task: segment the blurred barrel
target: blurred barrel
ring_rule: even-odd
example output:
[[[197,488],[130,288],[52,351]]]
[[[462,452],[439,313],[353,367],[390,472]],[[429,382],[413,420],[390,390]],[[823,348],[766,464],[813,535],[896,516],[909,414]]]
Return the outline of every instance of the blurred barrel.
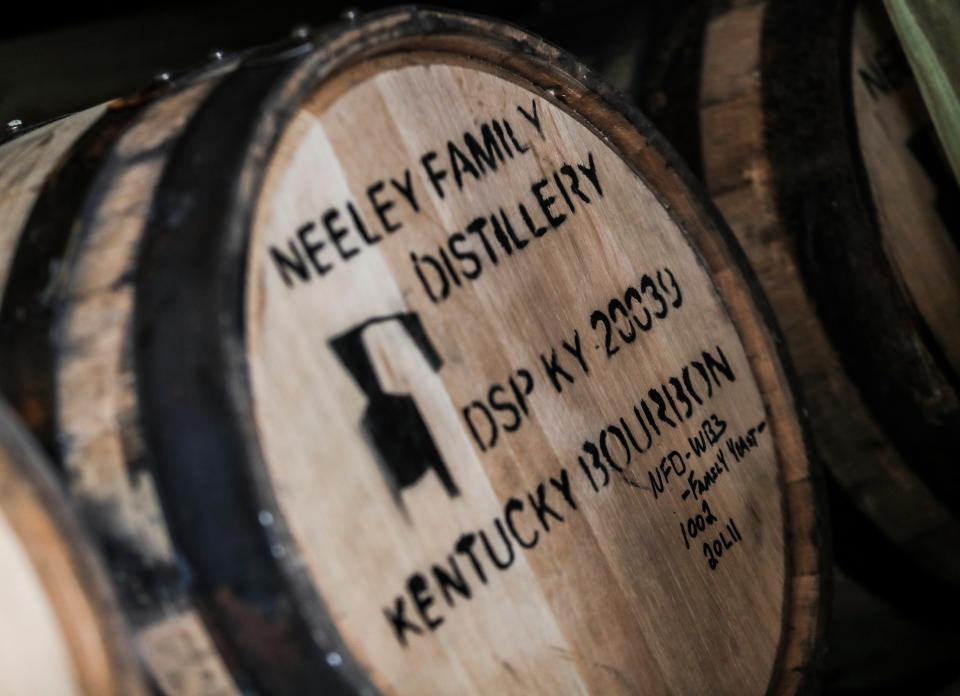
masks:
[[[960,583],[960,529],[955,491],[958,479],[953,439],[960,421],[957,344],[960,339],[960,254],[957,247],[958,195],[905,60],[879,3],[825,2],[812,6],[776,1],[717,3],[680,29],[685,39],[669,49],[660,83],[647,92],[653,117],[701,168],[706,185],[757,271],[783,330],[809,412],[817,447],[837,485],[838,559],[858,566],[875,590],[887,590],[910,603],[931,593],[903,592],[899,576],[876,571],[902,559],[940,583]],[[865,542],[872,533],[893,545],[894,555],[867,551],[882,548]],[[696,120],[675,118],[678,112],[697,115]],[[841,534],[856,526],[864,535]],[[850,515],[868,520],[842,523]],[[670,125],[684,122],[682,133]]]
[[[42,694],[52,696],[132,696],[146,693],[107,577],[93,549],[49,473],[49,464],[7,407],[0,402],[0,572],[3,578],[0,601],[3,620],[0,624],[0,692],[12,696]]]
[[[129,340],[134,258],[155,184],[165,159],[186,118],[233,64],[226,61],[211,68],[156,86],[135,97],[96,107],[26,132],[0,147],[4,192],[0,199],[0,288],[5,288],[0,306],[0,386],[51,455],[104,554],[124,612],[131,626],[153,681],[165,695],[239,694],[190,595],[190,575],[177,556],[156,493],[153,473],[139,444],[137,405],[130,363],[121,357]]]
[[[110,111],[82,135],[43,186],[17,245],[0,319],[4,387],[61,459],[96,526],[145,584],[141,618],[178,609],[177,621],[194,620],[211,658],[242,689],[280,694],[341,693],[795,692],[814,683],[819,662],[825,566],[816,481],[774,332],[733,241],[647,122],[570,56],[513,26],[444,11],[404,9],[353,19],[297,47],[249,55],[213,85],[201,79],[136,108],[119,127]],[[54,253],[30,255],[41,229],[61,237]],[[184,632],[161,643],[179,647]]]

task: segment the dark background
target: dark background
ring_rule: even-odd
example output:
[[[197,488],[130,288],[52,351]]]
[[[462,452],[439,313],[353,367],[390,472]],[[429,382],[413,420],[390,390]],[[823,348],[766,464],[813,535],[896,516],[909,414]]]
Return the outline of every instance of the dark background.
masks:
[[[389,5],[383,2],[331,3],[296,3],[280,0],[258,3],[186,3],[92,4],[83,3],[15,5],[9,0],[0,17],[0,125],[19,118],[27,125],[84,108],[146,86],[157,73],[182,71],[203,64],[214,50],[230,51],[279,40],[289,35],[296,26],[306,25],[317,28],[339,20],[347,9],[369,12]],[[632,90],[633,59],[641,54],[642,28],[651,26],[652,7],[659,3],[627,2],[620,0],[552,0],[503,2],[466,1],[428,3],[498,17],[520,24],[569,49],[594,67],[619,69],[619,76],[611,75],[622,89]]]

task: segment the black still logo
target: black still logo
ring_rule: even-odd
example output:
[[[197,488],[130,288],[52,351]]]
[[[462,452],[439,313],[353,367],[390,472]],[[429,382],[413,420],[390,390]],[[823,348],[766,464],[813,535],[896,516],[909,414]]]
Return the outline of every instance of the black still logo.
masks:
[[[460,493],[450,473],[413,398],[408,394],[392,394],[384,391],[363,340],[363,331],[374,325],[392,321],[399,322],[435,373],[444,363],[426,333],[418,316],[414,312],[372,318],[331,339],[329,345],[367,398],[368,403],[361,419],[361,427],[397,505],[404,510],[401,494],[402,490],[412,486],[429,470],[433,470],[439,478],[449,496],[454,497]]]

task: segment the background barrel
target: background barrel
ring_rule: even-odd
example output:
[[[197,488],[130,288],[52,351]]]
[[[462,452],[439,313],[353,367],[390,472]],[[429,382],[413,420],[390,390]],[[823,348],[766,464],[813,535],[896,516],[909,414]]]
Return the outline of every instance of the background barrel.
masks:
[[[0,309],[0,387],[48,450],[106,559],[122,607],[154,683],[165,694],[230,694],[239,692],[190,596],[190,572],[178,562],[156,494],[153,473],[138,442],[138,415],[130,365],[123,360],[124,347],[130,339],[131,270],[156,177],[185,120],[234,62],[226,59],[205,70],[155,85],[142,94],[67,117],[23,134],[0,148],[8,186],[0,204],[0,246],[9,250],[7,263],[0,270],[0,282],[5,288]]]
[[[698,25],[686,23],[686,50],[672,53],[673,70],[696,71],[699,80],[666,80],[648,91],[652,112],[678,110],[697,114],[697,130],[670,134],[702,168],[704,180],[757,271],[783,327],[809,409],[818,448],[832,474],[863,514],[927,573],[944,582],[958,581],[958,535],[950,434],[955,424],[956,368],[947,355],[957,332],[946,324],[958,315],[958,275],[951,270],[957,255],[950,207],[952,178],[939,164],[936,142],[899,49],[878,4],[825,3],[815,12],[791,14],[788,3],[747,2],[724,6]],[[697,82],[697,89],[672,91],[671,85]],[[682,58],[700,53],[702,62]]]
[[[820,659],[825,565],[817,481],[775,332],[735,244],[676,158],[642,117],[569,55],[512,26],[452,13],[406,9],[354,19],[305,41],[242,56],[232,64],[106,111],[56,160],[18,234],[0,317],[4,389],[56,457],[104,548],[155,681],[169,693],[440,693],[797,692],[815,684]]]
[[[49,464],[6,406],[0,402],[0,570],[4,579],[0,599],[2,609],[0,691],[11,696],[39,694],[54,696],[134,695],[146,693],[136,660],[105,572],[91,545],[49,473]]]
[[[659,66],[648,74],[644,100],[653,118],[699,172],[757,272],[783,330],[809,414],[816,449],[829,471],[834,554],[846,573],[835,594],[831,689],[835,693],[863,693],[896,683],[930,689],[948,680],[956,648],[954,598],[960,571],[960,534],[954,490],[956,473],[951,436],[956,424],[957,364],[949,355],[959,335],[954,322],[960,317],[955,182],[946,166],[909,69],[879,3],[825,2],[810,6],[775,1],[699,4],[676,15],[671,31],[664,31]],[[900,635],[905,629],[917,636],[911,653],[900,639],[850,642],[855,634]]]

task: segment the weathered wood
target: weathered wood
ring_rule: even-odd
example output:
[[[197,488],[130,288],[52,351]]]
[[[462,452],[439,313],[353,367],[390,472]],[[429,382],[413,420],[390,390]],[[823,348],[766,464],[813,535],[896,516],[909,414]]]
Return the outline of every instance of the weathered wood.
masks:
[[[27,132],[6,146],[0,148],[0,296],[2,298],[6,280],[21,230],[44,181],[59,164],[64,153],[92,122],[102,114],[105,106],[98,106]]]
[[[30,186],[8,188],[10,216],[4,217],[4,238],[16,240],[9,285],[0,314],[3,389],[52,453],[85,520],[105,554],[124,609],[153,680],[165,695],[236,694],[237,690],[188,594],[189,582],[171,546],[143,452],[137,447],[137,415],[130,366],[125,355],[129,342],[130,272],[149,204],[165,158],[188,117],[228,68],[225,64],[200,76],[183,76],[174,87],[69,118],[27,134],[0,149],[13,168],[33,167]],[[32,164],[42,152],[41,168]]]
[[[270,672],[271,647],[251,640],[271,616],[249,610],[250,584],[276,591],[263,566],[281,568],[295,610],[306,620],[313,641],[298,657],[331,665],[331,677],[301,663],[270,677],[290,692],[306,691],[305,679],[326,678],[331,688],[371,686],[384,693],[475,692],[521,693],[677,691],[794,692],[815,673],[823,565],[809,461],[775,340],[723,232],[645,123],[567,56],[515,29],[442,12],[404,11],[370,19],[333,36],[290,71],[262,63],[237,72],[192,121],[161,182],[137,278],[138,379],[146,441],[164,467],[161,488],[186,555],[208,585],[222,589],[208,600],[251,664]],[[750,519],[750,531],[712,568],[698,539],[686,550],[681,526],[702,502],[682,495],[689,474],[703,475],[725,443],[752,429],[758,448],[718,479],[707,498],[724,519]],[[737,378],[666,426],[649,390],[695,372],[705,350],[727,358]],[[727,423],[719,447],[695,456],[688,441],[713,414]],[[659,462],[676,446],[680,475],[654,496]],[[449,143],[455,143],[475,169],[458,184]],[[573,380],[552,385],[547,370],[554,349]],[[641,304],[662,315],[648,333],[629,322],[632,310],[646,326]],[[619,322],[610,335],[617,352],[607,358],[603,325],[611,312]],[[484,171],[466,136],[482,143],[486,123],[488,155]],[[229,527],[236,540],[211,556],[210,544]],[[683,301],[655,309],[658,275],[671,302]],[[502,417],[494,439],[483,409]],[[541,494],[556,514],[533,511]],[[502,554],[500,571],[482,539]],[[208,204],[183,208],[188,193]]]
[[[695,69],[700,86],[692,93],[673,90],[670,81],[658,86],[657,101],[699,111],[699,131],[671,135],[699,141],[704,181],[754,266],[782,327],[809,412],[817,448],[834,477],[862,512],[929,574],[944,582],[960,583],[960,532],[952,490],[955,473],[952,439],[957,417],[955,383],[960,289],[956,244],[943,220],[934,213],[938,187],[951,183],[923,168],[908,146],[926,132],[908,71],[884,30],[878,4],[829,2],[810,7],[775,1],[718,4],[699,31],[689,30],[687,40],[701,47],[704,60]]]
[[[571,57],[516,28],[452,13],[405,8],[337,26],[316,39],[247,54],[234,72],[109,112],[77,141],[39,194],[19,242],[0,316],[2,385],[57,459],[112,565],[114,579],[154,680],[165,693],[658,693],[681,692],[792,693],[813,688],[819,665],[826,566],[816,479],[776,333],[728,231],[650,125]]]
[[[4,578],[0,598],[3,620],[0,624],[0,691],[11,696],[43,694],[53,696],[133,696],[147,694],[117,605],[100,562],[66,500],[50,476],[49,465],[7,406],[0,402],[0,572]]]

